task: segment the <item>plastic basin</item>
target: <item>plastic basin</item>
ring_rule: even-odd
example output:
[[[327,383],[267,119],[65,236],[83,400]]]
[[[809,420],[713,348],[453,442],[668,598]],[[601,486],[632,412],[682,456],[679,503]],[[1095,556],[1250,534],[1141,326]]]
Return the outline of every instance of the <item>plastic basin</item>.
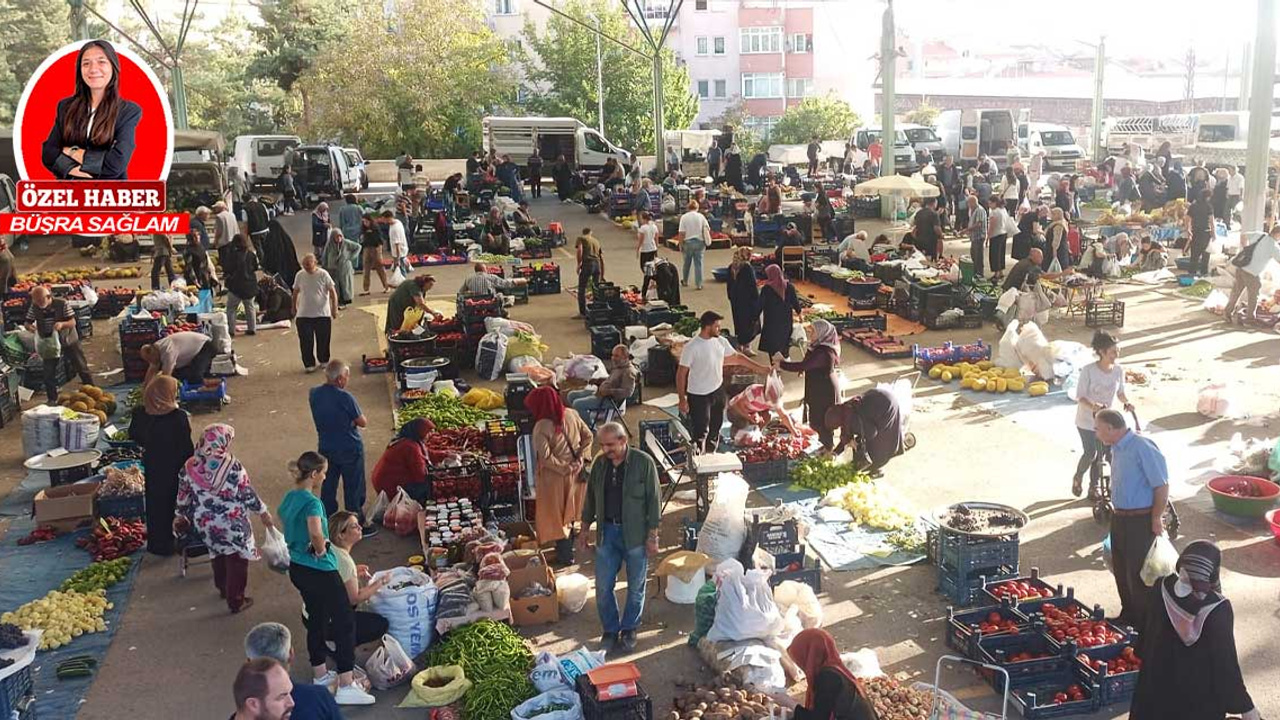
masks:
[[[1208,485],[1215,508],[1224,513],[1241,517],[1262,518],[1275,506],[1280,498],[1280,485],[1261,478],[1249,476],[1221,476],[1210,481]],[[1226,493],[1227,488],[1242,481],[1251,483],[1259,497],[1240,497]]]
[[[1280,544],[1280,510],[1270,510],[1264,515],[1269,525],[1272,534],[1278,544]]]
[[[1179,285],[1183,287],[1189,287],[1193,285],[1196,280],[1195,276],[1191,275],[1178,275],[1178,281]]]

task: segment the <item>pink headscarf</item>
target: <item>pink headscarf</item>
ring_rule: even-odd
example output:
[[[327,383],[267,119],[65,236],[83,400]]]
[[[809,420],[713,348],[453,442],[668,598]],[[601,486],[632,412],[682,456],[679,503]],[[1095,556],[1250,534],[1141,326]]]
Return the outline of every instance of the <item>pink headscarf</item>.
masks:
[[[785,299],[788,285],[789,284],[780,266],[776,264],[771,264],[766,267],[766,276],[765,285],[772,288],[781,298]]]
[[[186,461],[183,470],[190,477],[193,484],[203,489],[215,492],[219,491],[231,476],[235,474],[237,483],[244,470],[240,463],[229,451],[229,445],[234,436],[234,428],[225,424],[210,424],[203,432],[195,447],[193,456]]]

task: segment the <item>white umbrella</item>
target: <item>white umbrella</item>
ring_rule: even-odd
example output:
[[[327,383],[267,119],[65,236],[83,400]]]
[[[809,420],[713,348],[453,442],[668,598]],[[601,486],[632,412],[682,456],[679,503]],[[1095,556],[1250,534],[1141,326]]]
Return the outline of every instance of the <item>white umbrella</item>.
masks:
[[[934,197],[939,195],[939,189],[933,185],[915,177],[896,175],[876,178],[865,182],[858,183],[854,188],[854,194],[867,196],[884,195],[889,195],[915,197]]]

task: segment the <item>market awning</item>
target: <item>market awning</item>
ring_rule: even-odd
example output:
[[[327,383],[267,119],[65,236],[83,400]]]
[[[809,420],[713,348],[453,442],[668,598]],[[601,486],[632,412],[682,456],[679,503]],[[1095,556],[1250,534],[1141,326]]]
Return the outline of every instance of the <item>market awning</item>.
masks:
[[[223,136],[215,131],[193,130],[174,130],[174,151],[207,150],[222,154],[225,145]]]
[[[914,197],[934,197],[940,195],[937,187],[918,178],[899,175],[895,175],[877,178],[864,182],[858,183],[854,188],[854,194],[866,196],[887,195]]]

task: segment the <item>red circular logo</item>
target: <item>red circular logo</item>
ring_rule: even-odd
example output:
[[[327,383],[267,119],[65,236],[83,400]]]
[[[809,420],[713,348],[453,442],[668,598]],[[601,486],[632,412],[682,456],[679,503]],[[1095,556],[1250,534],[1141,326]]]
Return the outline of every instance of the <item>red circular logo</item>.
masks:
[[[57,179],[41,160],[42,148],[55,124],[58,102],[75,94],[78,54],[83,43],[74,43],[57,50],[45,60],[27,83],[17,108],[13,140],[18,171],[25,180],[52,180]],[[142,59],[127,49],[113,44],[120,63],[119,91],[121,99],[131,101],[141,108],[141,116],[135,131],[135,148],[128,161],[126,177],[131,180],[162,180],[166,178],[172,161],[173,127],[169,101],[156,75]]]

